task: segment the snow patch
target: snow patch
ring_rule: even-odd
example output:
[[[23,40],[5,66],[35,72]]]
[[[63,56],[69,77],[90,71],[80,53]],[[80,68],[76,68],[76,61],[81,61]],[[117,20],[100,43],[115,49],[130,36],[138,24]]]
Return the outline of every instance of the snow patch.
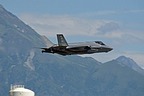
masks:
[[[35,55],[35,53],[33,49],[30,51],[29,57],[28,55],[26,62],[25,60],[24,65],[24,66],[29,68],[34,71],[35,70],[35,66],[33,64],[33,59]]]
[[[18,28],[18,25],[14,24],[14,27],[18,29],[17,30],[21,32],[25,32],[23,28],[22,30],[19,26]]]
[[[15,23],[14,26],[15,27],[17,28],[18,27]]]

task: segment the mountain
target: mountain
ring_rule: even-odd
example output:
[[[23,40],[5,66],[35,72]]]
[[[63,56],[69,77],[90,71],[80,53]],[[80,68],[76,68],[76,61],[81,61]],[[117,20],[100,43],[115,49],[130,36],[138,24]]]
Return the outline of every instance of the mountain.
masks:
[[[36,94],[36,96],[143,96],[144,92],[144,76],[137,71],[132,68],[134,67],[125,66],[133,62],[124,62],[127,60],[132,60],[129,58],[125,58],[125,61],[121,60],[122,59],[117,59],[104,63],[99,62],[94,59],[90,57],[82,57],[74,55],[75,56],[62,56],[54,54],[42,54],[40,50],[34,47],[43,47],[48,46],[49,42],[48,38],[40,35],[14,15],[6,10],[1,4],[0,7],[0,63],[0,96],[9,96],[9,88],[11,84],[24,84],[28,88],[32,89]]]
[[[144,75],[144,70],[139,66],[138,65],[135,61],[130,58],[123,56],[121,56],[119,57],[115,60],[119,62],[119,64],[123,65],[121,66],[126,66]]]
[[[107,62],[103,64],[88,78],[88,82],[85,84],[88,86],[86,86],[89,90],[89,91],[85,93],[88,93],[92,95],[86,95],[89,96],[143,96],[144,92],[142,92],[144,83],[143,84],[144,77],[143,79],[143,75],[139,74],[138,72],[134,71],[130,68],[126,66],[121,66],[116,60],[112,60],[112,61]]]

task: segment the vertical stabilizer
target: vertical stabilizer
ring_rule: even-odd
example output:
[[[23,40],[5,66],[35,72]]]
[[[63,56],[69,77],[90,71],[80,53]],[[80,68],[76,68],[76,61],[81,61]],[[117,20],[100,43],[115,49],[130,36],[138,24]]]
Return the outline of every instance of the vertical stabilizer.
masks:
[[[57,34],[58,45],[61,46],[68,46],[68,44],[66,40],[63,35],[64,34]]]

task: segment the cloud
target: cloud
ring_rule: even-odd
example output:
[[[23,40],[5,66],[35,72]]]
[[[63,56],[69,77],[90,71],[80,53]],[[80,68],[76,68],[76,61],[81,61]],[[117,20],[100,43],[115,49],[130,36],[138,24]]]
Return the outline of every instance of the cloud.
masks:
[[[125,26],[122,24],[116,21],[108,20],[87,19],[83,18],[76,18],[71,16],[65,15],[40,15],[26,14],[22,14],[20,17],[20,18],[34,29],[40,34],[44,35],[48,37],[55,37],[55,34],[60,33],[62,33],[68,36],[68,35],[70,36],[74,35],[75,36],[84,36],[96,38],[102,38],[112,42],[113,46],[122,46],[124,42],[125,45],[130,44],[134,43],[136,45],[141,45],[140,43],[144,42],[144,35],[142,31],[141,31],[126,29],[121,30],[121,25]]]
[[[106,23],[98,28],[97,30],[102,34],[104,34],[108,32],[116,31],[120,28],[119,27],[118,23],[113,22],[110,22]]]
[[[127,10],[129,11],[125,11],[125,13],[134,13],[135,14],[140,13],[144,13],[144,10]]]
[[[118,29],[119,27],[118,23],[113,21],[107,20],[94,20],[78,18],[73,17],[69,16],[59,16],[45,15],[41,16],[28,14],[25,14],[20,16],[21,19],[28,24],[33,28],[39,33],[48,36],[53,36],[57,33],[62,33],[68,35],[85,35],[89,36],[107,34],[109,31],[109,33]]]
[[[101,38],[107,39],[115,44],[114,46],[119,44],[120,45],[124,44],[122,43],[128,44],[133,42],[134,43],[137,45],[143,42],[144,42],[144,36],[143,31],[134,30],[128,29],[123,29],[122,30],[121,25],[123,26],[126,24],[122,24],[116,21],[110,20],[91,19],[82,18],[78,18],[66,15],[40,15],[26,14],[22,14],[20,17],[20,18],[34,29],[40,34],[44,35],[48,37],[55,37],[55,34],[60,33],[62,33],[66,35],[73,36],[71,35],[78,36],[83,36]]]
[[[73,35],[71,34],[83,34],[81,33],[85,34],[85,31],[88,31],[88,29],[85,30],[85,28],[83,28],[84,27],[88,24],[84,24],[86,22],[82,22],[78,20],[75,18],[71,18],[67,16],[52,16],[48,15],[46,16],[42,16],[38,17],[40,16],[26,15],[21,16],[22,19],[35,29],[38,33],[43,34],[47,36],[51,36],[56,34],[57,33],[61,33]],[[82,26],[82,25],[85,25],[83,27]]]
[[[132,16],[131,15],[135,14],[133,15],[137,14],[141,14],[141,16],[144,12],[143,8],[142,10],[131,9],[133,10],[109,10],[97,11],[93,12],[81,13],[78,14],[79,17],[92,18],[101,18],[102,20],[103,16],[105,18],[112,18],[110,17],[117,19],[118,16],[119,17],[127,17],[126,15],[130,16],[128,15]],[[121,19],[122,21],[123,19],[124,18]],[[132,17],[129,17],[129,19],[130,18]],[[118,18],[119,19],[121,18]]]

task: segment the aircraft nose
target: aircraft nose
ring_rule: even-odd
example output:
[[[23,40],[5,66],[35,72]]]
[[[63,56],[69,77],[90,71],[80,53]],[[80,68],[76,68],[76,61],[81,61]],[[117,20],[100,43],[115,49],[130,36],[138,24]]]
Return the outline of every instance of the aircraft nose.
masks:
[[[113,50],[113,48],[109,48],[108,47],[109,51]]]

